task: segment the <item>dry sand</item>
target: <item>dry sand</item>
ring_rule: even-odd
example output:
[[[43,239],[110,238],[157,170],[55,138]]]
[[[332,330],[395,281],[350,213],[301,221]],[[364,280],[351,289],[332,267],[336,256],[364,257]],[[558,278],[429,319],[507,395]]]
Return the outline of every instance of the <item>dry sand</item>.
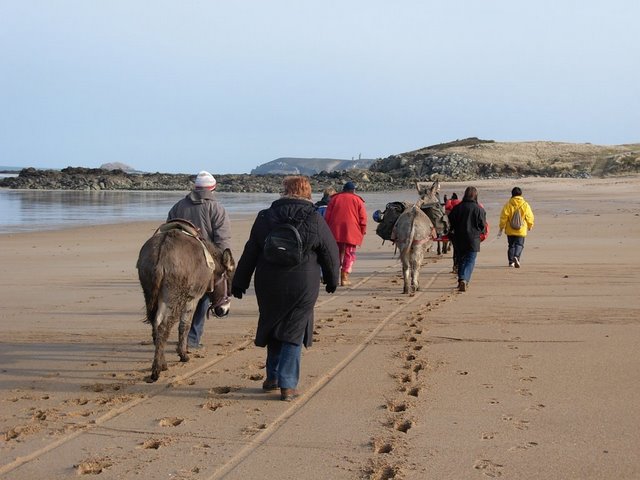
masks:
[[[329,295],[322,291],[316,309],[317,343],[303,354],[300,399],[293,403],[279,402],[278,395],[261,393],[265,351],[252,345],[257,309],[252,290],[242,301],[234,300],[229,318],[208,320],[204,352],[183,365],[173,351],[177,332],[172,332],[168,370],[155,385],[144,382],[152,361],[151,328],[142,322],[143,300],[135,269],[138,250],[158,225],[150,223],[90,227],[51,232],[0,235],[1,304],[0,479],[61,479],[85,475],[99,478],[266,479],[298,478],[313,479],[468,479],[492,477],[515,479],[640,479],[640,379],[638,355],[640,340],[640,177],[601,180],[519,180],[536,214],[536,227],[527,239],[521,270],[506,267],[506,239],[495,239],[497,216],[514,182],[504,180],[476,182],[493,228],[480,253],[469,292],[457,294],[449,256],[431,257],[422,270],[422,291],[413,296],[401,295],[400,268],[389,244],[381,245],[372,221],[355,267],[353,286]],[[239,256],[253,219],[234,218],[234,253]],[[444,184],[443,193],[462,192],[464,184]],[[384,205],[368,205],[369,213]]]

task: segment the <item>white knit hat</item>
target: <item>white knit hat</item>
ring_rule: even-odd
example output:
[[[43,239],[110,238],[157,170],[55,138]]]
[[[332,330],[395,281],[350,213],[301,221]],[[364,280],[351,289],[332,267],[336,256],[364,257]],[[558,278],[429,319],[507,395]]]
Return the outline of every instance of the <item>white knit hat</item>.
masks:
[[[215,189],[217,183],[215,179],[208,171],[202,171],[197,174],[195,182],[195,188],[204,188]]]

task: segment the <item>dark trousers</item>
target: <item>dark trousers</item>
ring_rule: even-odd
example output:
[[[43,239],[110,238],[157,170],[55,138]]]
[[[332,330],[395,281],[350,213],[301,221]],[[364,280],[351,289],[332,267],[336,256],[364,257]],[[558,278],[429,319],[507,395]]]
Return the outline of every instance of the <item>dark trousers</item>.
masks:
[[[525,237],[519,236],[514,236],[511,235],[507,236],[508,242],[508,260],[509,264],[514,263],[514,258],[516,257],[520,260],[524,247]]]

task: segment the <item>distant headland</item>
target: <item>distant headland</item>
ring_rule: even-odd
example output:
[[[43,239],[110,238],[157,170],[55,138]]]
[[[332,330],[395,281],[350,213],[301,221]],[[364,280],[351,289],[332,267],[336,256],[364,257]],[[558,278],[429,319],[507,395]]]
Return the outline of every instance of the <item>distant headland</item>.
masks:
[[[339,187],[348,180],[355,181],[361,191],[379,191],[412,188],[416,181],[463,181],[476,179],[531,176],[546,177],[585,178],[636,174],[640,173],[640,144],[602,145],[566,143],[543,141],[521,142],[498,142],[474,137],[430,146],[376,160],[356,160],[281,158],[259,166],[249,174],[214,174],[218,182],[217,192],[257,192],[276,193],[281,190],[282,174],[305,174],[310,176],[313,188],[317,191],[330,185]],[[0,188],[63,190],[155,190],[182,191],[192,189],[195,174],[175,174],[138,172],[123,164],[110,164],[99,168],[69,167],[59,170],[21,169],[18,176],[0,179]]]

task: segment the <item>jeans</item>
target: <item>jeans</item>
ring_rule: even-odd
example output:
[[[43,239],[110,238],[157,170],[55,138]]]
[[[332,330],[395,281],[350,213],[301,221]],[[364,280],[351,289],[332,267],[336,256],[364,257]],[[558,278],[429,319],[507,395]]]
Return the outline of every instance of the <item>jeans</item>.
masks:
[[[267,354],[266,367],[268,380],[276,379],[279,388],[295,389],[298,383],[300,370],[302,343],[298,345],[273,339],[267,344]]]
[[[468,251],[470,252],[465,252],[458,255],[458,279],[469,283],[475,264],[478,252],[472,251]]]
[[[514,258],[516,257],[520,260],[523,250],[525,241],[525,237],[521,236],[514,236],[510,235],[507,236],[508,242],[508,259],[509,263],[514,263]]]
[[[190,329],[188,335],[188,345],[192,347],[197,347],[200,345],[204,330],[204,326],[207,311],[210,305],[210,301],[208,295],[205,295],[199,302],[194,312]]]

